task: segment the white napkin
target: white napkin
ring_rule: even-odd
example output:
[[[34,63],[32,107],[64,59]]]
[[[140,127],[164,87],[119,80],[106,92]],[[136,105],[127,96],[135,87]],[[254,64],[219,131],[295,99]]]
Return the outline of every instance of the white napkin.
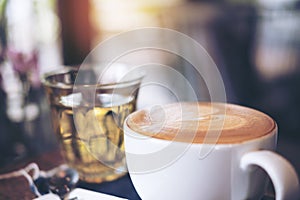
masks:
[[[71,199],[77,197],[78,199],[79,200],[100,200],[98,199],[105,200],[124,200],[126,199],[114,196],[101,193],[88,190],[79,188],[75,188],[70,194],[68,199]],[[33,200],[60,200],[60,199],[57,195],[53,194],[47,194]]]

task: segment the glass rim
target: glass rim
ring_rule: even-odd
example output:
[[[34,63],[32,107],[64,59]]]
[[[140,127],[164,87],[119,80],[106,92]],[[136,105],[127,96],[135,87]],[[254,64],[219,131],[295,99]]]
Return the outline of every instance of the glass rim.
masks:
[[[142,79],[144,78],[145,74],[141,73],[135,78],[133,78],[129,80],[118,82],[107,83],[101,84],[102,83],[92,84],[76,84],[76,81],[72,84],[69,85],[62,82],[52,83],[48,80],[46,79],[52,76],[64,74],[74,71],[74,72],[78,72],[79,71],[79,67],[75,66],[63,66],[62,68],[54,70],[44,73],[41,77],[41,81],[43,85],[48,87],[62,89],[74,89],[77,87],[76,86],[80,88],[89,88],[93,87],[97,89],[110,89],[121,88],[130,86],[141,83]],[[60,83],[62,84],[57,84]]]

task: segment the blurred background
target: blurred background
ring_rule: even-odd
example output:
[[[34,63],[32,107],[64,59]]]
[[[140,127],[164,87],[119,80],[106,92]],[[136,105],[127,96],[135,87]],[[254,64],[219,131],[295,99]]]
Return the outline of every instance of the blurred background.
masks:
[[[299,174],[300,171],[300,98],[300,0],[138,0],[62,0],[0,0],[0,167],[57,149],[56,139],[52,131],[48,104],[40,80],[42,74],[65,65],[80,65],[89,52],[102,41],[118,33],[140,27],[161,27],[170,28],[184,33],[196,40],[207,50],[217,65],[222,75],[225,84],[228,102],[240,104],[258,109],[269,114],[277,121],[279,129],[278,152],[292,162]],[[199,77],[195,77],[194,73],[188,73],[188,77],[195,88],[201,88]],[[183,50],[189,51],[189,47],[183,46]]]

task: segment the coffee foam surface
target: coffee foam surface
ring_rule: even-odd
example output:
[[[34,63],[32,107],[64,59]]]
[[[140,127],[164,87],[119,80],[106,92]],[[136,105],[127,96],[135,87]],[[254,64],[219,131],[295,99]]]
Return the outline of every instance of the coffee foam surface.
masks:
[[[159,105],[149,108],[137,111],[128,117],[127,124],[132,130],[138,133],[156,138],[167,140],[172,140],[184,142],[203,143],[222,143],[226,144],[231,143],[239,143],[261,137],[270,133],[276,128],[276,124],[272,118],[262,112],[249,108],[232,104],[200,102],[201,103],[177,103],[165,105]]]

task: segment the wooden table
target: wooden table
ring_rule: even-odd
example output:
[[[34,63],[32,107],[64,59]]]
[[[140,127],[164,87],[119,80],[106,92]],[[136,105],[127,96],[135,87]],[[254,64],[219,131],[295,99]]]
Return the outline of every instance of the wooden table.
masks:
[[[82,182],[79,182],[78,187],[100,192],[117,196],[127,198],[132,200],[136,199],[140,199],[135,190],[128,174],[119,179],[111,182],[107,182],[99,184],[90,184]],[[36,196],[30,191],[27,180],[23,177],[18,177],[5,180],[0,180],[0,200],[10,200],[8,199],[17,200],[23,199],[26,200],[32,200]],[[34,162],[38,165],[41,170],[49,170],[58,166],[64,163],[63,159],[59,151],[53,151],[51,152],[44,153],[34,158],[28,159],[24,161],[17,163],[12,164],[0,169],[1,174],[17,170],[22,168],[29,164],[29,163]]]
[[[16,178],[6,179],[4,180],[0,180],[0,199],[32,199],[36,196],[30,191],[27,180],[23,177],[18,177]],[[0,170],[1,174],[6,173],[13,171],[18,170],[24,167],[29,164],[29,163],[34,162],[39,166],[41,170],[48,170],[57,166],[63,163],[63,159],[58,151],[52,151],[54,152],[49,152],[41,155],[34,158],[28,159],[25,161],[20,161],[16,163],[10,164]]]

